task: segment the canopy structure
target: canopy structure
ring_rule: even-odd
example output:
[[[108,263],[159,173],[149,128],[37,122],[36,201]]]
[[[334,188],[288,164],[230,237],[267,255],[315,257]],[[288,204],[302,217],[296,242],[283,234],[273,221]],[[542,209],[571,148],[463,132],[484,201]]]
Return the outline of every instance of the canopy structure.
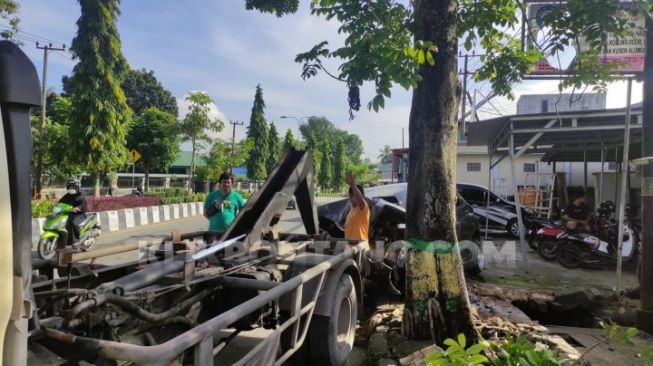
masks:
[[[624,133],[627,109],[614,109],[610,110],[507,116],[475,123],[469,125],[468,145],[479,145],[488,146],[488,153],[493,156],[492,168],[503,158],[510,156],[510,140],[512,135],[516,157],[526,153],[543,153],[542,161],[548,162],[613,161],[621,160],[625,138]],[[630,112],[629,159],[641,157],[642,123],[642,110],[634,107]]]
[[[630,80],[629,89],[627,100],[628,108],[618,109],[506,116],[475,123],[469,125],[468,145],[478,145],[487,146],[490,157],[490,170],[506,157],[511,157],[512,182],[517,193],[517,183],[515,177],[515,159],[526,153],[531,154],[535,153],[543,154],[541,160],[547,162],[585,162],[585,186],[587,186],[587,162],[599,162],[612,161],[626,163],[634,159],[641,158],[642,130],[642,112],[641,105],[631,106],[630,101]],[[515,194],[520,232],[522,263],[527,264],[526,247],[524,236],[525,232],[520,208],[519,195]],[[622,230],[625,195],[625,180],[626,174],[622,173],[619,197],[619,210],[617,214],[620,232]],[[621,273],[620,257],[618,261],[617,292],[618,292]],[[600,191],[603,191],[603,168],[602,166]],[[622,239],[620,235],[618,252],[621,252]]]

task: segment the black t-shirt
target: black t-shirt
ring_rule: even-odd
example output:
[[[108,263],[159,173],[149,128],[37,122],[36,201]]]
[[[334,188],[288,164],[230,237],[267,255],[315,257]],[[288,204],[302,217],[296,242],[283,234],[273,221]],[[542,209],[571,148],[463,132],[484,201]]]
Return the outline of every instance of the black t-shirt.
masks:
[[[59,203],[62,203],[70,205],[74,207],[79,207],[81,213],[85,211],[86,204],[84,194],[78,192],[74,194],[66,193],[59,201]]]
[[[577,220],[585,220],[588,216],[590,212],[589,207],[585,203],[581,203],[581,204],[577,206],[572,203],[567,205],[565,210],[565,214],[571,218]]]

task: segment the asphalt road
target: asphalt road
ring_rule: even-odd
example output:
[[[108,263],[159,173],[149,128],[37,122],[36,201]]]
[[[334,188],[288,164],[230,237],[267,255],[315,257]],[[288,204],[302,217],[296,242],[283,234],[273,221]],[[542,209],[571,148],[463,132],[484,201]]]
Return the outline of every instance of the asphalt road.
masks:
[[[102,232],[97,241],[96,247],[143,241],[160,240],[162,237],[170,235],[172,231],[178,230],[182,232],[190,232],[207,230],[208,226],[208,222],[206,218],[198,215],[181,219],[136,227],[115,232]],[[287,210],[278,225],[280,231],[287,232],[305,233],[299,214],[297,210]]]
[[[114,232],[102,232],[91,249],[96,249],[130,243],[139,243],[143,245],[151,242],[160,243],[163,237],[169,236],[171,232],[177,230],[183,233],[202,231],[208,229],[208,220],[200,215],[180,219],[126,229]],[[278,230],[282,232],[297,233],[306,233],[297,210],[286,210],[277,226]],[[137,260],[142,256],[137,250],[99,258],[96,263],[107,265],[112,265]],[[36,257],[35,251],[32,256]]]

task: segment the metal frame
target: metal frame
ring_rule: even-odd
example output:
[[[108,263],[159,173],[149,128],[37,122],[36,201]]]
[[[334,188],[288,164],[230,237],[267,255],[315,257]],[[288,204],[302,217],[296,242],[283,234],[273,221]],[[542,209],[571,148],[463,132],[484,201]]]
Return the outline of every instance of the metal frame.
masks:
[[[83,350],[91,350],[104,357],[115,360],[129,361],[145,365],[167,365],[186,350],[193,348],[195,365],[213,365],[213,359],[225,348],[225,341],[214,346],[213,337],[221,330],[227,328],[234,323],[273,301],[277,301],[284,296],[290,296],[290,317],[238,361],[233,365],[245,365],[254,362],[255,356],[273,357],[274,365],[282,365],[293,353],[297,351],[305,340],[312,315],[317,303],[320,291],[315,291],[307,305],[301,306],[304,285],[313,279],[318,279],[318,290],[322,286],[325,276],[330,269],[335,268],[344,261],[361,253],[366,243],[364,242],[354,246],[347,246],[343,252],[324,262],[320,263],[283,283],[265,283],[270,281],[249,281],[245,286],[256,287],[266,291],[230,310],[217,316],[166,342],[155,346],[143,346],[78,336],[64,332],[50,329],[44,330],[47,336],[57,341],[68,344]],[[282,332],[293,326],[290,348],[277,358],[276,352]],[[239,278],[233,282],[234,285],[241,285]],[[300,319],[307,314],[305,322]]]
[[[574,153],[581,153],[585,168],[585,187],[587,183],[587,162],[599,158],[603,164],[608,157],[608,149],[615,148],[614,161],[622,160],[624,164],[628,162],[629,152],[637,155],[636,151],[630,151],[631,140],[641,144],[642,118],[642,110],[631,111],[630,98],[632,86],[632,78],[628,78],[627,108],[623,109],[603,111],[553,113],[533,115],[517,115],[494,120],[504,120],[499,132],[487,142],[490,157],[489,182],[491,182],[491,170],[506,157],[510,157],[515,203],[517,207],[521,250],[523,262],[527,263],[525,240],[522,235],[525,231],[522,219],[516,177],[515,160],[525,153],[544,153],[542,161],[573,161],[564,159]],[[603,192],[603,168],[602,168],[599,191]],[[620,193],[619,203],[624,201],[625,193]],[[624,123],[614,123],[624,117],[625,113]],[[583,139],[591,132],[591,140]],[[623,217],[623,212],[620,208],[619,218]],[[618,275],[617,289],[619,287],[620,273]],[[622,184],[621,191],[625,191],[625,184]],[[481,128],[482,122],[477,124],[477,128]],[[622,152],[619,157],[619,146]],[[622,173],[622,181],[626,178]]]

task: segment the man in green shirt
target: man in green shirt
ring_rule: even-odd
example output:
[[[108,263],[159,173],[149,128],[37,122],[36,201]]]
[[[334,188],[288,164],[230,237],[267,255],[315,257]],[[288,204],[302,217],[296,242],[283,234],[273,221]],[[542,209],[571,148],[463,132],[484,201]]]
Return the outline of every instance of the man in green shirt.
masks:
[[[220,175],[219,185],[218,189],[208,194],[204,202],[204,215],[209,221],[209,231],[225,231],[234,220],[237,214],[243,207],[245,202],[242,196],[236,192],[232,190],[232,186],[233,180],[230,174],[225,172]]]

